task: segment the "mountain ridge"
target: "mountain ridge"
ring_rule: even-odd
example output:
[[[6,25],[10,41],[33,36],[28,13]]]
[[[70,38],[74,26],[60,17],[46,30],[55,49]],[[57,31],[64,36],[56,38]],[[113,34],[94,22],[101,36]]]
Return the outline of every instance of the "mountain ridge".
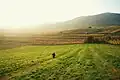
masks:
[[[72,23],[74,23],[72,24],[79,26],[77,27],[83,28],[81,26],[89,27],[90,26],[107,26],[120,25],[120,14],[118,13],[104,13],[95,15],[87,16],[83,16],[73,19],[67,22]]]
[[[43,25],[42,27],[44,27],[44,29],[48,29],[59,30],[57,29],[61,30],[65,30],[78,29],[82,29],[87,28],[91,26],[93,28],[102,28],[112,26],[120,26],[120,13],[113,13],[107,12],[105,13],[98,14],[96,15],[82,16],[72,19],[67,21],[54,23],[54,24]]]

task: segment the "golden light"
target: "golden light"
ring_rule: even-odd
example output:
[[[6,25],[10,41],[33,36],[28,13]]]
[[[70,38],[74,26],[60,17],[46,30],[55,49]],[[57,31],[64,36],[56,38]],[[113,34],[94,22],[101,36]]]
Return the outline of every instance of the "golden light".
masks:
[[[61,21],[65,21],[76,17],[90,14],[94,14],[96,12],[94,12],[96,8],[94,7],[96,2],[95,1],[97,0],[1,0],[0,3],[0,27],[13,27],[30,26],[37,25],[45,23],[52,23]]]

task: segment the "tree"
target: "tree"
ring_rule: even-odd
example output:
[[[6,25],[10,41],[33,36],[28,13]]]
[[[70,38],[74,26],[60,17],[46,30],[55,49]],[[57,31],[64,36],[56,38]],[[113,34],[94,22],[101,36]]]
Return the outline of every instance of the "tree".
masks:
[[[86,40],[87,43],[93,43],[94,41],[94,37],[92,36],[88,36]]]
[[[87,28],[93,28],[91,26]]]

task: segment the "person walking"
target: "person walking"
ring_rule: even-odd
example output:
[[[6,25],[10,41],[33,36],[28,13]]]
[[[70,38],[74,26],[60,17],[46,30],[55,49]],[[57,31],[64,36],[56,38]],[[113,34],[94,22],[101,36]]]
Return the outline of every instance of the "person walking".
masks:
[[[54,59],[56,55],[55,51],[53,54],[52,52],[52,56]]]

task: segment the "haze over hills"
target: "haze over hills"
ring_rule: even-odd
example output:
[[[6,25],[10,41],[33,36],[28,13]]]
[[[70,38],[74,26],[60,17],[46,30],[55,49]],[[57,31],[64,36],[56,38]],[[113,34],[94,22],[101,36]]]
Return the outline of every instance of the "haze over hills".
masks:
[[[69,28],[67,29],[74,28],[88,28],[89,26],[100,27],[112,26],[117,25],[117,26],[120,25],[120,14],[118,13],[103,13],[101,14],[89,16],[86,16],[78,17],[74,19],[61,23],[60,26],[63,28]]]
[[[100,14],[87,16],[84,16],[78,17],[74,19],[68,21],[55,23],[51,24],[46,24],[35,26],[30,26],[29,28],[23,29],[17,28],[19,29],[12,29],[11,32],[13,33],[17,33],[13,31],[17,31],[18,34],[20,32],[25,33],[23,32],[27,33],[28,31],[28,33],[32,32],[37,33],[35,32],[40,33],[55,32],[66,30],[79,29],[87,28],[91,26],[95,28],[107,27],[112,26],[119,26],[120,24],[120,14],[118,13],[104,13]],[[9,29],[8,31],[10,32]]]
[[[120,14],[118,13],[103,13],[101,14],[94,15],[88,16],[84,16],[78,17],[74,19],[68,21],[56,23],[55,24],[51,24],[43,25],[44,30],[45,29],[58,30],[68,30],[69,28],[69,30],[73,29],[88,28],[90,26],[97,28],[105,27],[114,26],[119,26],[120,24]]]

